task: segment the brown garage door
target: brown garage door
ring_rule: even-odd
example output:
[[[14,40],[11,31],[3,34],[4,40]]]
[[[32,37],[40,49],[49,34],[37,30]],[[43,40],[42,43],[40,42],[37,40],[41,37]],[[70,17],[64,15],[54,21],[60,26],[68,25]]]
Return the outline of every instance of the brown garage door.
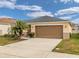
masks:
[[[36,26],[36,37],[41,38],[63,38],[63,26],[59,25],[54,25],[52,26]]]

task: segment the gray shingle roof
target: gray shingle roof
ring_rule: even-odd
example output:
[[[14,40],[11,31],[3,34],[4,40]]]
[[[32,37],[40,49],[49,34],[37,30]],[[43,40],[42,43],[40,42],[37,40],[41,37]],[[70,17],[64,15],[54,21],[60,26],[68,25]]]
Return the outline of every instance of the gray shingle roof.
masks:
[[[51,22],[64,21],[69,21],[67,20],[61,19],[52,17],[46,16],[42,16],[44,17],[35,18],[37,19],[28,20],[25,22]]]

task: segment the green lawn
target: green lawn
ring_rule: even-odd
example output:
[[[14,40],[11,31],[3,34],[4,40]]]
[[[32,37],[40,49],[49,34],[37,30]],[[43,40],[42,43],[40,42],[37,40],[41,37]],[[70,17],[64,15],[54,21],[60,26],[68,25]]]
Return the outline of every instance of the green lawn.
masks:
[[[58,52],[66,53],[75,54],[79,55],[79,34],[72,34],[71,37],[71,39],[66,40],[62,40],[59,44],[53,51]]]
[[[20,41],[23,41],[21,40],[12,39],[11,37],[8,37],[0,36],[0,46],[1,46],[13,43]]]

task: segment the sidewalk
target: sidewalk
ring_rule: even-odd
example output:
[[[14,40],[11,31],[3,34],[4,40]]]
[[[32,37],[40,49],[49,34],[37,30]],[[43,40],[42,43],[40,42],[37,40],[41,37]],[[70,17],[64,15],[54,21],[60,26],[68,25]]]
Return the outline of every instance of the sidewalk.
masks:
[[[76,55],[63,53],[54,52],[50,52],[47,57],[48,58],[79,58],[79,55]]]

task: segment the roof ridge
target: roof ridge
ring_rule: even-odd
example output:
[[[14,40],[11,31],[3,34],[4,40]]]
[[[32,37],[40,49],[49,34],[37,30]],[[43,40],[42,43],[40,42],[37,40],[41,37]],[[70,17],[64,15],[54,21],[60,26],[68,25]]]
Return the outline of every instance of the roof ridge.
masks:
[[[58,18],[47,16],[43,16],[41,17],[29,20],[26,21],[29,22],[50,22],[63,21],[69,21],[67,20],[66,20]]]

